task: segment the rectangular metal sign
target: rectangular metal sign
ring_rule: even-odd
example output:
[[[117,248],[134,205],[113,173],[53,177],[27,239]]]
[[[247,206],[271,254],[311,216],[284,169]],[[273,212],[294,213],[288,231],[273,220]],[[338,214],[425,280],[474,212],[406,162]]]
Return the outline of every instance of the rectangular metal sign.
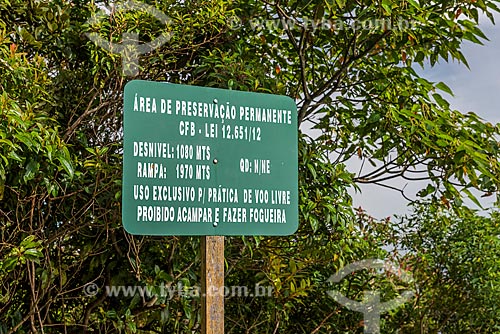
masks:
[[[124,95],[124,127],[122,217],[124,227],[130,234],[151,235],[292,235],[298,227],[297,109],[295,103],[291,98],[283,96],[136,80],[126,84]]]

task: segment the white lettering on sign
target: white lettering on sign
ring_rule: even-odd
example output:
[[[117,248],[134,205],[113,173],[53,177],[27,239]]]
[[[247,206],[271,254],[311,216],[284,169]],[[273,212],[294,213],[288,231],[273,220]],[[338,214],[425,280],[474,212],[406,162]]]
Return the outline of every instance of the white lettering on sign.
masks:
[[[221,124],[221,129],[222,139],[237,140],[248,142],[261,141],[261,128],[252,126],[240,125]],[[219,132],[215,131],[216,135]],[[216,126],[216,131],[218,129]]]
[[[150,142],[134,141],[133,146],[133,157],[141,157],[160,158],[169,159],[173,158],[173,147],[170,147],[170,144],[159,142]]]
[[[164,222],[175,221],[175,209],[172,207],[148,206],[137,206],[137,215],[136,220],[143,222]]]
[[[255,188],[254,193],[255,203],[266,204],[269,202],[269,195],[268,190],[256,189]]]
[[[180,121],[179,124],[179,134],[182,136],[191,136],[191,137],[195,136],[196,132],[196,127],[194,122],[184,121]]]
[[[176,158],[179,159],[186,159],[188,160],[193,159],[194,150],[192,145],[185,145],[181,144],[176,146],[176,153],[177,151]]]
[[[160,111],[163,115],[165,113],[171,115],[172,113],[172,101],[171,99],[165,100],[166,99],[161,99],[160,102]]]
[[[204,145],[196,145],[196,160],[209,160],[210,158],[210,146]]]
[[[292,111],[287,109],[268,108],[259,106],[246,106],[240,105],[238,113],[238,107],[228,102],[219,104],[217,103],[210,103],[199,101],[186,100],[158,99],[154,97],[146,96],[140,96],[136,93],[134,97],[133,111],[149,113],[158,113],[170,115],[174,114],[179,116],[192,117],[226,120],[237,120],[251,122],[266,123],[283,124],[292,125]]]
[[[196,193],[194,187],[186,186],[152,185],[152,200],[156,201],[179,202],[194,202],[196,199]],[[135,192],[135,186],[134,184],[134,194]]]
[[[284,190],[271,190],[271,204],[282,205],[290,205],[290,191],[288,190],[282,191]]]
[[[193,180],[210,180],[211,176],[211,169],[210,165],[197,165],[193,168],[193,164],[177,164],[175,169],[176,173],[176,179]]]
[[[271,174],[271,160],[267,159],[253,159],[253,161],[251,161],[247,158],[241,158],[239,162],[239,168],[241,173],[252,173],[260,175],[267,174]]]
[[[177,211],[177,222],[201,222],[205,223],[213,221],[212,216],[212,208],[200,207],[179,207]]]
[[[242,223],[247,222],[247,208],[235,207],[227,208],[229,207],[224,207],[222,211],[222,221],[228,223]]]
[[[206,138],[217,138],[218,136],[218,124],[216,123],[205,123],[205,130],[204,134]]]
[[[148,185],[134,185],[134,190],[133,192],[134,196],[134,200],[149,200],[149,193],[150,193]]]
[[[157,113],[158,111],[162,114],[190,117],[204,118],[218,120],[237,120],[250,122],[267,123],[292,125],[292,111],[287,109],[280,109],[255,106],[239,106],[239,108],[229,102],[219,104],[217,103],[210,103],[199,101],[185,100],[159,99],[159,107],[157,98],[135,94],[134,101],[133,111],[149,113]]]
[[[177,164],[176,167],[176,178],[179,179],[189,179],[187,180],[193,179],[193,165],[187,164]]]
[[[250,208],[249,210],[250,214],[249,219],[250,222],[263,223],[286,223],[286,212],[284,209],[266,208]]]
[[[196,165],[196,180],[210,180],[210,165]]]
[[[259,174],[269,174],[271,173],[270,164],[270,160],[266,159],[254,159],[253,165],[253,169],[254,173]]]
[[[162,164],[154,163],[146,163],[138,162],[137,165],[137,178],[145,178],[166,179],[167,177],[167,167]]]
[[[247,121],[268,123],[283,124],[292,124],[291,114],[291,110],[287,110],[266,108],[244,106],[240,106],[239,111],[239,119]]]
[[[252,203],[252,193],[251,189],[243,189],[243,203]]]
[[[135,94],[133,111],[136,111],[150,113],[157,113],[157,109],[156,100],[155,98],[148,97],[138,96],[138,94]]]
[[[207,201],[211,203],[238,203],[238,189],[236,188],[217,188],[213,187],[215,188],[208,188],[208,196]]]
[[[219,119],[229,119],[233,120],[236,119],[237,109],[235,105],[230,105],[228,101],[226,104],[221,104],[201,102],[181,100],[175,100],[175,113],[176,115],[192,117],[199,117]]]

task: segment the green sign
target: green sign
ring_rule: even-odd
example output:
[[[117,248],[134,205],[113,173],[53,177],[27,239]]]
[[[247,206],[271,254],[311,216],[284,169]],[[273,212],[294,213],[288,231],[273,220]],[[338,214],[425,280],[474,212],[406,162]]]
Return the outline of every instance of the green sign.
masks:
[[[126,85],[124,93],[124,129],[122,215],[124,227],[130,234],[151,235],[292,235],[298,227],[297,109],[294,101],[290,97],[145,81],[131,81]]]

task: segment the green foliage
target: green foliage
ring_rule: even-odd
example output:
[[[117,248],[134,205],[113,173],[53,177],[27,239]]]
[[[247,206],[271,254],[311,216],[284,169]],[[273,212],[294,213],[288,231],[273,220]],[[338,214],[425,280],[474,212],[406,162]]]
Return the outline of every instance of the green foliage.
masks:
[[[431,67],[437,62],[454,59],[467,64],[460,48],[465,39],[479,44],[486,39],[477,26],[480,14],[491,18],[498,1],[442,1],[438,3],[410,0],[356,1],[282,1],[274,3],[259,1],[145,1],[167,14],[172,22],[165,27],[148,14],[135,11],[117,12],[93,25],[87,23],[108,1],[32,1],[8,0],[0,4],[0,333],[61,332],[126,333],[200,333],[200,299],[197,290],[200,266],[199,238],[175,237],[133,237],[122,230],[121,217],[122,91],[129,78],[123,76],[121,57],[97,46],[84,35],[94,31],[107,40],[119,42],[123,33],[138,32],[143,43],[169,32],[170,41],[140,58],[138,79],[154,80],[289,95],[297,100],[301,130],[313,125],[318,136],[299,135],[299,231],[290,237],[226,237],[226,285],[272,287],[270,297],[234,297],[226,299],[226,333],[341,333],[362,331],[362,315],[335,302],[326,292],[337,289],[353,300],[361,300],[364,290],[378,289],[387,300],[408,288],[392,276],[364,270],[335,285],[328,284],[328,278],[347,264],[363,259],[392,257],[414,275],[417,299],[383,316],[383,332],[495,333],[499,330],[496,304],[499,296],[498,212],[483,217],[464,207],[463,196],[479,203],[477,195],[497,195],[500,182],[498,126],[483,121],[476,115],[451,110],[444,94],[453,94],[445,83],[428,81],[415,72],[416,66]],[[362,210],[354,210],[349,192],[365,182],[392,188],[388,181],[396,178],[426,182],[419,194],[424,206],[418,206],[413,216],[397,220],[376,220]],[[131,296],[107,296],[105,287],[138,286],[149,289]],[[353,157],[369,162],[374,167],[363,175],[354,174],[344,163]],[[165,287],[173,287],[174,295],[166,294]],[[88,290],[88,283],[96,284],[98,290]]]
[[[404,318],[413,320],[399,325],[409,332],[441,332],[450,333],[455,332],[486,333],[498,331],[499,310],[497,305],[500,292],[500,225],[498,212],[492,212],[489,217],[479,216],[469,209],[463,208],[457,213],[442,208],[436,209],[430,202],[415,208],[413,215],[404,218],[397,224],[398,244],[405,251],[399,258],[413,273],[417,282],[425,282],[425,284],[416,284],[417,297],[413,305],[400,310]]]

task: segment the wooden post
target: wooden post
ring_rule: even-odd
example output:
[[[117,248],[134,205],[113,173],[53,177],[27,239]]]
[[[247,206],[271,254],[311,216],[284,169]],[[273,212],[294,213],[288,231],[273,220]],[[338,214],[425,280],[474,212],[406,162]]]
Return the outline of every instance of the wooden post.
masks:
[[[224,334],[224,236],[203,236],[201,241],[202,263],[202,293],[201,297],[202,307],[202,334]]]

